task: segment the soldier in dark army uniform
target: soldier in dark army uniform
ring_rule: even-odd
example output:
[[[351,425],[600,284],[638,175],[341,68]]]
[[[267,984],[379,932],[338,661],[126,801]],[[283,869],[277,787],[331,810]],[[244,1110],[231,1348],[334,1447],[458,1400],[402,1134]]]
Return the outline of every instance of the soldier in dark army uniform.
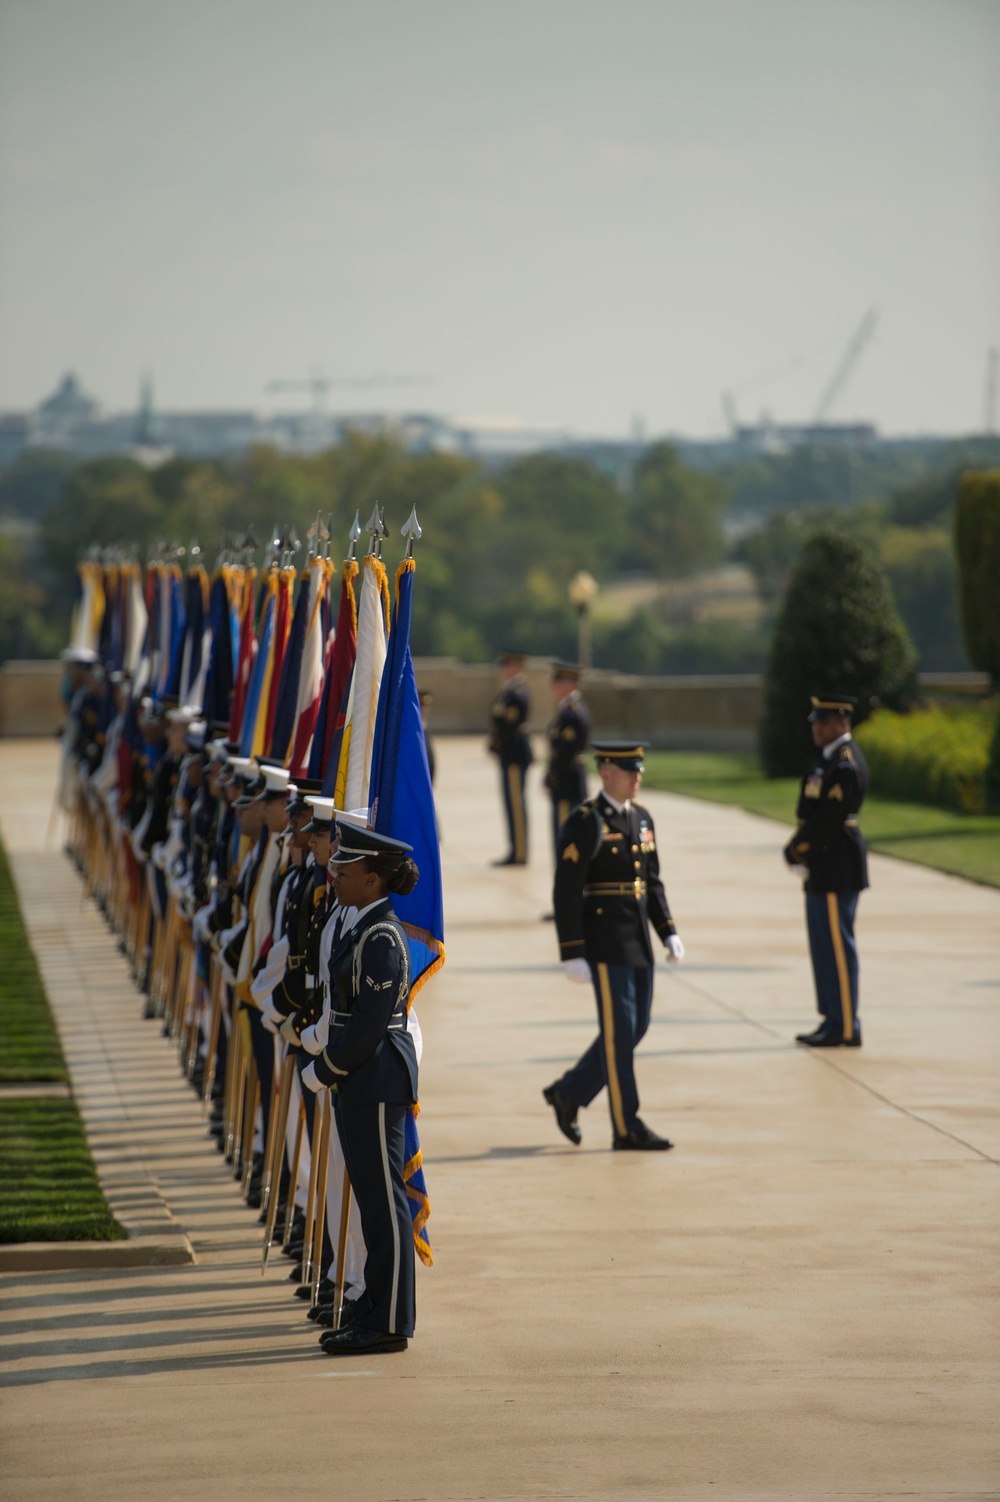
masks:
[[[524,674],[525,656],[520,652],[504,651],[500,657],[501,686],[491,706],[491,731],[488,745],[490,752],[499,758],[502,790],[510,843],[509,855],[493,863],[499,866],[528,864],[528,830],[525,791],[526,771],[534,759],[529,738],[524,728],[530,712],[530,699]]]
[[[591,724],[589,712],[579,691],[580,667],[557,661],[553,666],[551,687],[558,709],[548,728],[549,758],[544,784],[552,801],[554,847],[558,850],[559,832],[570,812],[587,798],[587,781],[582,756],[589,742]]]
[[[404,1350],[415,1330],[414,1245],[405,1178],[405,1118],[417,1099],[418,1071],[415,1044],[408,1025],[410,954],[406,936],[394,915],[389,894],[408,895],[419,877],[409,845],[372,831],[346,826],[330,862],[339,905],[357,915],[332,949],[328,964],[333,1005],[328,1042],[301,1078],[310,1089],[332,1089],[338,1135],[358,1205],[366,1250],[364,1289],[348,1326],[321,1336],[321,1347],[331,1356],[363,1355]]]
[[[568,979],[594,984],[600,1034],[576,1065],[542,1093],[555,1112],[559,1129],[576,1145],[582,1140],[576,1115],[607,1085],[615,1150],[668,1150],[673,1144],[650,1130],[640,1119],[632,1053],[647,1030],[651,1011],[654,957],[648,931],[651,923],[673,962],[683,957],[684,950],[671,915],[660,875],[654,827],[649,811],[634,802],[643,770],[642,745],[602,742],[593,744],[603,791],[573,810],[561,829],[554,890],[554,904],[560,952]]]
[[[787,863],[805,876],[807,929],[821,1023],[814,1032],[797,1035],[797,1041],[811,1047],[862,1046],[858,1007],[858,962],[854,926],[859,894],[868,886],[866,848],[857,820],[868,786],[868,769],[863,755],[851,738],[851,717],[857,701],[848,695],[814,695],[809,716],[813,739],[821,753],[802,780],[797,810],[798,828],[783,852]]]

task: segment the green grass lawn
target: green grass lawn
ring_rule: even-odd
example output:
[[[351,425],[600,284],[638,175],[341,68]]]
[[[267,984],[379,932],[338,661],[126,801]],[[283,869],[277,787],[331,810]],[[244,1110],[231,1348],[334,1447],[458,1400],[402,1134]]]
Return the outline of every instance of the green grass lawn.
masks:
[[[0,1002],[0,1082],[66,1081],[67,1075],[65,1063],[34,955],[27,938],[5,852],[0,845]]]
[[[870,850],[920,863],[982,883],[1000,887],[1000,816],[964,815],[926,805],[898,802],[871,795],[864,804],[860,822]],[[798,787],[797,779],[765,779],[753,754],[723,753],[648,752],[643,786],[736,806],[793,826]]]
[[[72,1100],[43,1098],[4,1098],[3,1083],[66,1081],[67,1072],[58,1037],[24,925],[5,853],[0,845],[0,1186],[0,1242],[124,1239],[126,1233],[115,1220],[103,1196],[77,1107]]]
[[[0,1099],[0,1164],[4,1186],[0,1201],[0,1243],[35,1241],[97,1240],[124,1240],[126,1233],[114,1218],[102,1194],[77,1108],[72,1101],[47,1099]]]

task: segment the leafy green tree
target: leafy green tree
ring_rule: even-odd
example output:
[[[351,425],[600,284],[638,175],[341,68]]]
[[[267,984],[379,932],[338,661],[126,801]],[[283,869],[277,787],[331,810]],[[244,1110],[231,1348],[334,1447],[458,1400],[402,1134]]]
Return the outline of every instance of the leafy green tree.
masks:
[[[630,556],[641,559],[662,575],[678,577],[720,561],[726,549],[721,517],[727,500],[726,489],[716,477],[686,466],[673,446],[664,442],[650,447],[636,466],[630,508]]]
[[[9,532],[0,532],[0,659],[56,656],[65,644],[67,620],[52,610],[45,588],[32,576],[31,563],[32,543],[30,537]]]
[[[12,465],[0,474],[0,516],[14,516],[37,522],[43,514],[61,500],[66,477],[76,466],[77,461],[65,453],[46,450],[26,452]]]
[[[812,693],[844,692],[858,698],[857,723],[861,723],[879,703],[902,709],[915,691],[915,653],[896,610],[887,578],[864,543],[834,530],[814,533],[802,550],[779,614],[765,680],[764,708],[759,739],[763,768],[769,777],[799,775],[814,751],[806,719]]]
[[[959,613],[956,562],[950,533],[942,528],[926,527],[887,527],[878,538],[878,555],[891,584],[896,603],[919,657],[920,668],[924,671],[965,671],[969,665],[963,638]]]

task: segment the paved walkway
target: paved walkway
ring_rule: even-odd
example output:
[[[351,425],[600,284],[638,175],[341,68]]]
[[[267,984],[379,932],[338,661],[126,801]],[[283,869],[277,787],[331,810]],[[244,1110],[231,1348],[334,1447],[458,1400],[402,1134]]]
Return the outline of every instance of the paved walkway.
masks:
[[[450,1499],[620,1498],[983,1498],[997,1495],[997,1240],[1000,1139],[1000,893],[877,856],[861,911],[865,1050],[809,1055],[790,1041],[813,1014],[798,883],[781,868],[777,825],[733,810],[652,794],[670,898],[690,960],[658,975],[654,1020],[638,1072],[645,1119],[678,1142],[668,1156],[613,1156],[603,1101],[585,1114],[582,1150],[561,1139],[539,1092],[593,1036],[592,1001],[559,975],[548,907],[549,855],[542,805],[533,802],[534,862],[526,871],[489,869],[502,844],[494,774],[476,741],[438,741],[450,961],[418,1002],[425,1039],[421,1119],[437,1266],[418,1272],[418,1336],[408,1353],[352,1365],[323,1358],[289,1291],[282,1257],[261,1278],[257,1219],[243,1208],[156,1025],[142,1022],[119,955],[55,841],[43,850],[56,772],[51,744],[0,743],[0,823],[113,1208],[137,1230],[186,1234],[198,1260],[187,1266],[3,1276],[3,1496],[141,1502],[239,1498]]]

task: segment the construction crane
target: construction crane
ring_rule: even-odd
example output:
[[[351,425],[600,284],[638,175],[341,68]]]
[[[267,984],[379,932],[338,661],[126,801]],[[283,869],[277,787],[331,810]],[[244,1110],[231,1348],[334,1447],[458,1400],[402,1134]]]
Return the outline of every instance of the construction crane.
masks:
[[[820,398],[812,420],[814,426],[820,425],[826,418],[832,406],[848,381],[873,333],[879,318],[878,310],[871,308],[866,313],[851,339]]]
[[[428,383],[432,378],[427,375],[396,375],[343,378],[330,377],[316,369],[308,378],[300,380],[275,379],[269,382],[265,388],[267,392],[284,392],[307,391],[311,393],[314,407],[317,412],[323,412],[328,393],[334,389],[368,389],[389,386],[414,386]]]

